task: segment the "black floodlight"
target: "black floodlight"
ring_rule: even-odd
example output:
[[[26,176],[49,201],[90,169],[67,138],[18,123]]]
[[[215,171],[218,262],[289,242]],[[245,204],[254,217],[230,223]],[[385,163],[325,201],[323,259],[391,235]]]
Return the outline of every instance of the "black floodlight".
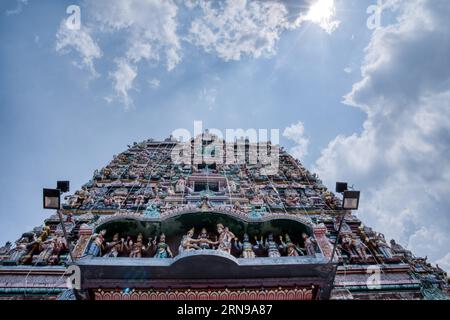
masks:
[[[336,182],[336,192],[338,193],[342,193],[348,190],[348,183],[344,182]]]
[[[58,189],[43,189],[43,208],[46,209],[54,209],[59,210],[60,208],[60,190]]]
[[[68,181],[57,181],[57,189],[58,189],[63,193],[69,192],[69,190],[70,182]]]
[[[343,195],[343,209],[346,210],[357,210],[359,206],[360,191],[345,191]]]

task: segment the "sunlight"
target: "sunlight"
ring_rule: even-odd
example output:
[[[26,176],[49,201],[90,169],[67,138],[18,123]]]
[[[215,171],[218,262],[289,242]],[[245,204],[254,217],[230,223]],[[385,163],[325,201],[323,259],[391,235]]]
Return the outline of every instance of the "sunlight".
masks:
[[[315,0],[310,7],[308,12],[305,17],[305,20],[310,21],[320,26],[328,32],[332,32],[336,28],[338,23],[332,19],[335,13],[335,5],[334,0]]]

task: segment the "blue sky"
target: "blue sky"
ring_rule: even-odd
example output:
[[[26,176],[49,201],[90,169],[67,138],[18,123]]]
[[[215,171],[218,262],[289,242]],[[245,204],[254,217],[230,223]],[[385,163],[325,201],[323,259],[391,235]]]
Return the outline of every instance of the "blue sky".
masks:
[[[293,151],[307,167],[316,170],[331,189],[335,180],[348,180],[363,191],[360,218],[380,231],[446,267],[450,267],[448,198],[449,194],[450,166],[447,159],[450,145],[448,100],[450,68],[448,64],[448,23],[441,23],[450,9],[447,1],[414,1],[385,0],[380,27],[373,31],[367,27],[367,9],[375,0],[328,0],[308,1],[261,2],[243,1],[224,2],[135,0],[129,1],[97,1],[3,0],[0,5],[0,140],[3,150],[0,164],[3,168],[0,217],[1,223],[0,241],[15,240],[21,232],[41,223],[48,213],[41,209],[41,188],[54,186],[57,179],[70,179],[73,191],[88,180],[94,170],[103,166],[132,142],[152,138],[164,138],[177,128],[193,129],[193,120],[203,120],[204,127],[225,128],[278,128],[281,132],[290,127],[280,143]],[[81,8],[81,29],[74,31],[66,28],[66,7],[74,4]],[[426,62],[421,54],[430,55]]]

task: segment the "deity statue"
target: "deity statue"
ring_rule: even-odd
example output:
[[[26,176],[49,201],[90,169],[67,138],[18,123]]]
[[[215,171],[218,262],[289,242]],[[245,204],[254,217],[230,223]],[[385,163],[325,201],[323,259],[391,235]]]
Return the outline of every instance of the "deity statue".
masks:
[[[62,251],[68,249],[67,243],[62,231],[57,231],[57,232],[54,239],[55,245],[53,249],[53,251],[51,255],[48,259],[48,264],[53,265],[57,264],[59,261],[59,256]]]
[[[209,197],[208,195],[204,195],[201,199],[201,203],[199,204],[199,208],[203,210],[205,210],[209,209],[213,207],[210,201],[209,202]]]
[[[196,250],[201,248],[196,244],[200,242],[200,240],[198,239],[193,239],[194,233],[194,228],[193,228],[189,230],[186,235],[184,235],[181,241],[179,248],[179,253],[187,251],[191,251]]]
[[[203,228],[198,236],[198,241],[199,239],[198,246],[199,248],[203,250],[211,249],[211,245],[215,242],[210,241],[208,235],[206,228]]]
[[[171,258],[174,256],[173,255],[168,244],[165,241],[166,237],[164,233],[162,233],[159,238],[159,241],[157,245],[156,242],[156,238],[153,242],[153,245],[156,245],[156,252],[154,256],[154,258]]]
[[[307,256],[314,256],[316,255],[316,251],[317,243],[315,239],[309,236],[305,233],[302,233],[302,237],[304,241],[304,245],[305,251]]]
[[[244,234],[242,244],[236,237],[234,243],[234,245],[235,249],[239,252],[242,258],[251,259],[255,258],[256,256],[255,251],[257,248],[257,246],[253,246],[249,239],[249,238],[248,234]]]
[[[50,258],[53,254],[56,247],[56,239],[52,238],[41,243],[40,246],[41,251],[38,255],[33,257],[32,261],[33,265],[47,265]]]
[[[143,251],[145,250],[145,246],[143,243],[143,238],[142,234],[139,234],[137,237],[136,243],[133,243],[131,239],[130,241],[129,248],[130,252],[129,257],[132,258],[141,258],[142,256]]]
[[[10,252],[12,245],[12,243],[8,241],[9,242],[6,242],[5,246],[1,247],[0,250],[0,256],[4,256],[5,255],[9,252]]]
[[[383,234],[380,233],[376,236],[375,243],[379,251],[384,257],[389,259],[393,257],[393,253],[391,249],[387,243]]]
[[[399,254],[404,256],[405,258],[410,259],[413,257],[412,253],[399,244],[394,240],[393,239],[390,241],[391,247],[391,249],[394,254]]]
[[[117,232],[113,237],[112,241],[106,243],[106,254],[102,257],[116,257],[124,251],[124,239],[119,239],[119,235]]]
[[[24,233],[20,239],[15,242],[15,247],[7,253],[10,255],[1,262],[5,265],[16,265],[22,263],[23,259],[27,254],[29,251],[29,247],[31,243],[34,239],[34,234],[32,233]]]
[[[228,253],[230,254],[231,250],[231,242],[235,237],[235,235],[230,231],[229,231],[228,227],[225,227],[221,224],[217,224],[217,231],[219,234],[219,238],[217,242],[218,246],[217,250]]]
[[[280,235],[279,239],[280,239],[281,244],[280,248],[285,251],[287,256],[296,256],[303,255],[303,253],[301,249],[294,244],[291,240],[289,235],[287,234],[286,233],[285,238],[286,242],[283,241],[283,237]]]
[[[102,229],[99,234],[93,234],[91,237],[90,242],[87,248],[86,253],[87,255],[91,255],[95,257],[100,256],[103,248],[104,239],[105,233],[106,235],[106,230]]]
[[[279,247],[275,241],[272,233],[271,232],[268,236],[268,237],[264,243],[264,247],[267,252],[268,256],[274,258],[282,256],[280,254]]]
[[[366,249],[367,247],[361,240],[359,237],[355,237],[353,240],[352,244],[354,249],[360,258],[364,261],[368,260],[367,259]]]

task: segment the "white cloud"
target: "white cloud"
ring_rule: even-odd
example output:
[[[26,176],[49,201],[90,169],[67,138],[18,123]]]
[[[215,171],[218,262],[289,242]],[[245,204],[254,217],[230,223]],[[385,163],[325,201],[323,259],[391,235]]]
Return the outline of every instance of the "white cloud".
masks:
[[[296,158],[300,160],[308,154],[309,139],[305,136],[305,132],[304,125],[300,120],[299,122],[288,127],[283,131],[283,136],[296,143],[296,144],[292,149],[291,147],[290,153]]]
[[[82,26],[80,30],[72,30],[67,28],[65,21],[62,21],[56,35],[56,51],[63,53],[69,52],[73,49],[80,55],[82,62],[80,66],[88,69],[93,76],[98,76],[93,63],[94,59],[98,59],[102,56],[102,52],[99,46],[92,38],[90,34],[90,30],[86,27]]]
[[[128,39],[126,52],[123,57],[117,59],[117,69],[112,75],[116,94],[124,101],[126,109],[133,105],[129,92],[133,87],[133,82],[138,73],[139,62],[144,61],[158,63],[164,58],[167,71],[172,71],[181,60],[181,47],[177,32],[177,23],[176,18],[178,9],[173,1],[145,0],[131,0],[127,1],[115,0],[87,0],[86,5],[94,21],[99,24],[100,30],[111,32],[124,32]]]
[[[319,25],[328,32],[332,32],[339,24],[333,20],[334,12],[334,0],[326,0],[326,6],[331,3],[331,7],[323,6],[323,0],[318,0],[312,3],[310,10],[303,12],[295,12],[296,18],[291,22],[289,8],[280,2],[268,1],[230,0],[218,3],[204,0],[190,1],[188,7],[193,8],[200,7],[203,15],[193,20],[189,32],[189,42],[201,47],[207,52],[213,52],[226,61],[233,60],[240,60],[242,56],[247,56],[258,58],[264,55],[271,56],[276,53],[276,45],[282,32],[288,29],[298,28],[305,21],[310,21]],[[315,9],[319,3],[320,9],[328,10],[325,12]],[[319,13],[325,13],[326,17],[319,17]]]
[[[134,88],[133,83],[137,75],[137,71],[135,66],[122,59],[118,59],[116,62],[117,67],[116,71],[110,74],[110,76],[113,80],[114,88],[117,94],[123,101],[124,105],[127,110],[133,106],[133,100],[129,95],[129,91]]]
[[[449,254],[450,231],[450,216],[447,211],[450,204],[450,110],[449,106],[450,96],[450,44],[447,40],[450,36],[450,26],[445,22],[450,13],[450,3],[445,1],[417,0],[402,2],[396,0],[387,2],[386,7],[399,17],[395,23],[375,31],[366,50],[364,63],[361,68],[362,80],[354,84],[351,92],[344,97],[344,102],[361,109],[368,115],[360,134],[336,137],[323,151],[316,163],[316,170],[329,186],[336,181],[347,180],[363,190],[359,214],[362,219],[390,237],[395,237],[419,255],[426,255],[435,261]]]

